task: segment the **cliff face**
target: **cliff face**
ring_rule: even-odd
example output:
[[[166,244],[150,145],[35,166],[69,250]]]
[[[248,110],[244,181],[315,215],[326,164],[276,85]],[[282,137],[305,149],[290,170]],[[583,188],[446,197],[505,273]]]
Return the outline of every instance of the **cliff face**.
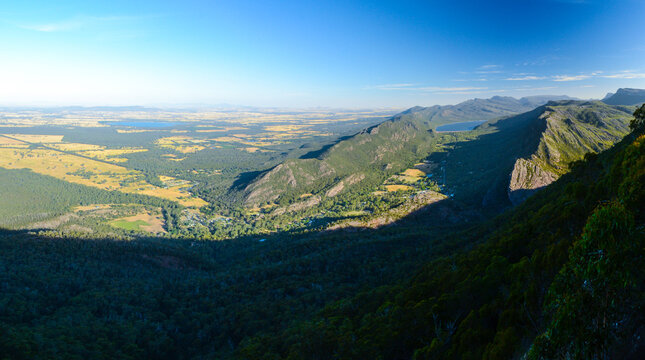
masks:
[[[508,190],[509,199],[513,205],[519,204],[538,190],[553,182],[569,170],[571,162],[582,159],[586,153],[597,153],[610,147],[629,132],[628,124],[631,119],[631,109],[610,106],[599,102],[560,102],[551,104],[545,107],[543,113],[535,120],[545,123],[544,130],[541,134],[537,148],[529,155],[517,159],[510,175]]]
[[[385,173],[392,173],[402,170],[405,165],[423,158],[436,149],[437,140],[433,129],[437,126],[448,123],[477,120],[491,120],[531,110],[551,99],[563,99],[563,96],[528,97],[520,99],[499,96],[488,99],[472,99],[456,105],[424,107],[415,107],[405,111],[378,125],[364,130],[337,143],[315,158],[290,159],[272,169],[267,170],[245,186],[243,192],[245,205],[252,206],[277,200],[283,196],[290,196],[294,198],[306,193],[318,194],[322,196],[335,196],[346,191],[355,184],[369,182]]]
[[[526,159],[518,159],[511,174],[508,192],[509,199],[513,205],[517,205],[525,200],[535,192],[555,181],[559,176],[556,174],[545,170],[536,163],[535,159],[528,160]]]

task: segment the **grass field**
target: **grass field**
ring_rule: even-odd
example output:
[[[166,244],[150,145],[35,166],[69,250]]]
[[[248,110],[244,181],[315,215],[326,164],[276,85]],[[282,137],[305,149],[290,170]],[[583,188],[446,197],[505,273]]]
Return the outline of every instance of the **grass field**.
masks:
[[[408,169],[403,172],[402,175],[413,177],[424,177],[426,174],[422,171],[418,169],[414,168],[415,169]]]
[[[148,149],[136,148],[123,148],[121,149],[102,149],[82,151],[81,154],[85,156],[107,161],[119,162],[123,162],[127,161],[127,158],[120,157],[123,155],[148,151]]]
[[[11,134],[10,137],[27,142],[34,143],[40,143],[44,144],[49,143],[60,143],[64,136],[62,135],[42,135],[20,134]]]
[[[119,228],[127,230],[140,231],[145,231],[153,233],[158,233],[165,232],[163,227],[164,223],[160,215],[154,215],[147,213],[141,213],[136,215],[128,217],[117,219],[110,221],[110,225]]]
[[[25,143],[19,140],[14,139],[3,136],[0,136],[0,145],[26,145]]]
[[[385,185],[385,187],[388,192],[405,191],[409,191],[414,190],[414,188],[410,186],[406,185]]]
[[[66,151],[73,152],[82,151],[101,150],[105,148],[104,146],[95,145],[91,144],[75,143],[58,143],[49,145],[51,147],[62,151]]]
[[[135,193],[153,196],[175,201],[185,206],[201,207],[207,204],[204,200],[192,196],[178,187],[160,188],[149,184],[142,179],[142,174],[118,165],[97,161],[50,149],[30,149],[0,148],[0,166],[9,169],[19,169],[26,168],[38,173],[55,177],[66,181],[108,190],[116,190],[127,193]]]
[[[304,128],[310,127],[312,125],[273,125],[271,126],[264,126],[265,130],[269,131],[280,132],[289,132],[297,130],[300,130]]]
[[[207,140],[193,138],[188,136],[174,136],[170,137],[166,137],[158,139],[155,143],[159,146],[163,148],[168,148],[185,154],[198,152],[206,148],[203,144]]]
[[[126,230],[137,231],[141,231],[143,226],[149,226],[151,225],[147,223],[144,221],[140,220],[132,221],[120,220],[116,220],[110,223],[117,228],[120,228]]]

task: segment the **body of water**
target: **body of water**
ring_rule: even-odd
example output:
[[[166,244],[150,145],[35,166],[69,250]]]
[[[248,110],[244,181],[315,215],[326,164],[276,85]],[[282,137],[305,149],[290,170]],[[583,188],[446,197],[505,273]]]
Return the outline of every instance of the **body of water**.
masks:
[[[449,132],[468,131],[472,130],[476,127],[486,122],[487,121],[469,121],[467,122],[461,122],[449,124],[442,125],[437,127],[436,130],[438,132]]]
[[[115,122],[107,122],[108,125],[115,126],[126,126],[130,127],[151,128],[159,128],[172,127],[177,125],[177,123],[167,122],[142,121],[117,121]]]

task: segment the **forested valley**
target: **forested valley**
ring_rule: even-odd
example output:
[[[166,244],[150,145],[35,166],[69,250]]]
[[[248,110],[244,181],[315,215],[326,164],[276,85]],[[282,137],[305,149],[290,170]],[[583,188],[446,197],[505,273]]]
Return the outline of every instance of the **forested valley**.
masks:
[[[471,171],[462,147],[505,140],[510,153],[517,146],[528,161],[557,175],[551,184],[536,188],[528,177],[523,185],[533,193],[517,206],[500,194],[514,190],[494,172],[481,172],[477,181],[488,181],[489,196],[450,179],[450,166],[433,168],[423,161],[419,166],[405,162],[382,175],[374,175],[372,184],[294,211],[269,216],[268,207],[244,215],[241,207],[219,216],[213,226],[225,226],[234,216],[267,219],[291,218],[326,210],[327,217],[352,211],[361,212],[335,228],[309,223],[303,227],[275,226],[271,232],[228,233],[231,238],[215,240],[211,231],[186,230],[186,225],[220,209],[211,201],[201,210],[150,194],[135,194],[83,185],[27,170],[2,169],[3,193],[3,213],[6,228],[0,232],[0,348],[5,359],[61,358],[231,358],[254,359],[301,358],[379,358],[542,359],[564,357],[587,358],[602,354],[610,358],[638,358],[643,352],[643,280],[642,276],[645,166],[644,107],[611,108],[599,103],[553,103],[523,115],[492,121],[487,128],[466,133],[443,134],[421,128],[437,151],[448,137],[460,145],[446,152],[463,171]],[[628,134],[620,141],[597,148],[599,153],[560,145],[561,153],[580,154],[577,160],[564,165],[541,155],[565,124],[584,136],[611,141],[619,130]],[[396,175],[405,169],[437,170],[435,176],[406,183],[404,192],[385,192],[381,211],[373,202],[371,215],[365,212],[366,199],[381,186],[390,186],[416,174]],[[508,176],[523,162],[502,153],[491,160]],[[156,234],[143,225],[128,217],[143,213],[154,215],[162,226]],[[333,182],[301,200],[287,194],[282,207],[330,192]],[[160,189],[172,189],[171,181],[163,175],[157,175]],[[538,137],[518,144],[513,140],[526,131]],[[427,202],[415,194],[436,194]],[[386,213],[392,219],[374,223]]]

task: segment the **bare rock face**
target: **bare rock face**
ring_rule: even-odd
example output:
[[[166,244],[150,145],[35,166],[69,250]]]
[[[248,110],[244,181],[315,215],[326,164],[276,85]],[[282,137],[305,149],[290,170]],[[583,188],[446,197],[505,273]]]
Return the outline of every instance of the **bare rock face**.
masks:
[[[304,201],[292,204],[288,207],[288,211],[291,212],[295,212],[306,209],[319,204],[321,200],[320,196],[313,196]]]
[[[508,190],[509,199],[513,205],[517,205],[525,200],[535,192],[557,180],[558,175],[542,168],[534,158],[530,160],[521,158],[516,161],[512,172]]]
[[[327,191],[325,194],[326,197],[333,197],[339,194],[343,190],[345,186],[344,181],[340,180],[342,181],[339,182]]]
[[[361,181],[365,178],[365,174],[354,174],[347,177],[339,182],[327,191],[325,195],[328,197],[333,197],[337,195],[344,190],[345,186],[350,186],[355,184]]]

